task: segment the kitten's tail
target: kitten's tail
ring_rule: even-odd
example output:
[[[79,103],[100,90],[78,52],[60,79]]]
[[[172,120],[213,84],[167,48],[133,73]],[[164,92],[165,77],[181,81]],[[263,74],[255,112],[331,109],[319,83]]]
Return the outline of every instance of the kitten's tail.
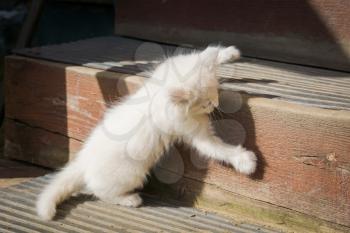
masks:
[[[56,176],[40,195],[37,201],[36,210],[37,208],[37,213],[40,218],[44,220],[51,220],[55,216],[56,212],[56,206],[67,198],[73,193],[77,191],[81,190],[84,184],[83,177],[83,173],[82,169],[77,162],[78,161],[74,161],[71,163],[59,173]]]

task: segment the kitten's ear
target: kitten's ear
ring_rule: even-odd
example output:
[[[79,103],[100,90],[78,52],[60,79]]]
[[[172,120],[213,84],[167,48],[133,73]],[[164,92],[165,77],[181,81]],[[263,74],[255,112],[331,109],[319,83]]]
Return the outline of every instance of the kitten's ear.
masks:
[[[169,93],[171,101],[175,104],[188,104],[192,98],[193,96],[191,91],[183,88],[173,88],[169,90]]]

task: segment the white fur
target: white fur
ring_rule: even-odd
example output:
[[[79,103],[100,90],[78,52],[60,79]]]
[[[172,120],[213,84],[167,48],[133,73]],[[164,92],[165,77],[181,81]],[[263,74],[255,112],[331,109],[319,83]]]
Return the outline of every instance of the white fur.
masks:
[[[202,155],[231,164],[238,171],[245,174],[250,174],[254,172],[256,167],[256,158],[253,152],[248,151],[240,146],[233,146],[225,143],[214,134],[208,115],[218,104],[218,82],[215,74],[217,65],[238,58],[240,53],[234,46],[225,48],[221,47],[208,47],[205,51],[184,55],[179,55],[166,60],[156,68],[151,79],[149,79],[141,89],[110,109],[100,123],[93,131],[74,161],[69,164],[60,172],[56,176],[39,197],[37,204],[37,213],[43,220],[49,220],[54,217],[56,210],[56,205],[84,187],[105,202],[127,206],[136,207],[142,204],[142,200],[137,193],[133,193],[136,188],[142,187],[147,175],[166,150],[176,141],[183,141],[191,145],[199,151]]]

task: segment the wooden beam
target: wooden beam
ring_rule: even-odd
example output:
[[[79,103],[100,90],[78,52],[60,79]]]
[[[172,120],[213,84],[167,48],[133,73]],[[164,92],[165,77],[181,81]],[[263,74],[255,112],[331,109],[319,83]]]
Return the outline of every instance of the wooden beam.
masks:
[[[259,170],[252,178],[239,175],[230,168],[214,162],[209,162],[200,167],[196,166],[190,153],[185,147],[179,149],[184,166],[184,173],[178,175],[207,184],[215,185],[223,190],[262,202],[266,202],[323,219],[334,223],[350,226],[350,112],[323,109],[303,106],[283,101],[247,95],[242,95],[242,108],[234,114],[225,114],[223,119],[241,126],[244,137],[240,137],[247,147],[255,151],[259,157]],[[108,104],[124,95],[135,92],[141,85],[144,79],[143,77],[82,67],[15,56],[9,56],[6,62],[6,118],[12,124],[6,132],[7,148],[7,156],[17,158],[18,151],[23,150],[20,159],[44,164],[29,154],[40,154],[40,161],[60,161],[50,162],[45,166],[57,167],[70,158],[70,154],[75,152],[78,146],[71,145],[73,141],[84,141],[91,130],[101,118]],[[50,139],[49,145],[64,148],[58,153],[52,154],[38,152],[47,146],[45,132],[67,138],[63,140]],[[162,167],[174,173],[181,171],[172,167]],[[26,127],[38,129],[36,133],[26,132]],[[31,137],[42,138],[38,141],[26,140]],[[11,150],[22,146],[26,144],[26,148]],[[51,156],[59,156],[51,160]],[[14,126],[14,121],[20,123]],[[224,130],[223,133],[231,133]],[[28,147],[32,144],[37,146]]]
[[[179,203],[190,206],[194,206],[201,209],[211,211],[232,217],[236,220],[250,223],[261,224],[265,226],[270,226],[283,232],[328,233],[342,233],[350,231],[350,227],[340,225],[311,216],[301,212],[294,211],[290,209],[275,205],[273,203],[263,202],[256,199],[248,198],[229,191],[222,189],[218,185],[192,179],[185,176],[173,184],[166,185],[153,177],[150,182],[146,187],[146,192],[159,198],[178,205]],[[234,187],[239,190],[239,184]],[[164,171],[167,172],[166,168]]]
[[[7,80],[6,84],[6,117],[13,119],[17,119],[27,123],[32,126],[49,130],[79,140],[84,140],[91,130],[101,118],[107,106],[116,100],[125,95],[135,91],[141,84],[144,78],[140,77],[70,65],[60,63],[56,63],[14,56],[11,56],[6,59],[6,76]],[[18,93],[26,93],[26,95],[21,95]]]
[[[146,1],[130,0],[120,0],[116,2],[115,29],[116,34],[142,39],[179,45],[186,45],[205,46],[211,43],[233,44],[238,46],[245,56],[302,64],[317,66],[350,71],[350,32],[349,28],[350,14],[350,0],[328,0],[326,5],[324,0],[274,1],[221,0],[215,1],[208,0],[196,1],[179,0],[175,1],[153,0]]]
[[[50,168],[57,167],[55,168],[61,167],[74,157],[76,153],[80,148],[82,142],[62,135],[22,123],[16,120],[6,119],[4,123],[4,127],[6,132],[4,155],[10,158],[28,162]]]

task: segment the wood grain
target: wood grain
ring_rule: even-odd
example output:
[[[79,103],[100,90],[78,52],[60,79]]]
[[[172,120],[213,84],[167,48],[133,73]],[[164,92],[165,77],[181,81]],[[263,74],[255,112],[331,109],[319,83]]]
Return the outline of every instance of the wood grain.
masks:
[[[223,65],[218,68],[218,75],[224,83],[222,87],[229,90],[240,91],[255,95],[261,95],[267,98],[274,98],[296,103],[324,108],[350,110],[350,75],[349,73],[302,66],[269,61],[258,59],[244,58],[237,62]],[[92,68],[126,74],[132,74],[144,77],[149,77],[150,72],[158,62],[162,60],[164,56],[173,54],[176,49],[186,49],[162,44],[151,43],[140,40],[127,38],[110,36],[90,39],[62,44],[46,46],[42,47],[16,50],[16,54],[37,59],[55,61],[61,63],[67,63]],[[187,51],[192,51],[187,48]]]
[[[43,129],[32,127],[20,122],[9,119],[6,119],[4,123],[6,136],[5,137],[5,148],[4,152],[6,157],[13,159],[21,160],[51,168],[55,167],[56,168],[61,167],[66,164],[66,162],[73,158],[81,146],[81,142],[77,140],[55,133]]]
[[[350,227],[340,225],[327,221],[296,211],[269,203],[245,197],[223,189],[214,184],[210,184],[188,178],[184,176],[174,184],[169,185],[165,185],[153,177],[150,182],[146,187],[146,192],[160,199],[164,199],[168,202],[173,202],[177,205],[183,205],[194,206],[201,209],[223,214],[239,221],[270,226],[283,232],[324,233],[342,233],[350,231]]]
[[[299,107],[291,104],[259,98],[253,98],[249,97],[240,111],[230,117],[240,123],[244,128],[247,134],[245,144],[259,155],[259,166],[258,171],[251,179],[237,174],[230,168],[214,162],[208,162],[204,168],[199,169],[188,156],[189,152],[182,152],[185,165],[185,176],[200,181],[217,185],[224,189],[243,196],[264,201],[322,218],[340,224],[349,225],[350,205],[350,113]],[[169,171],[172,167],[166,167]]]
[[[115,30],[117,34],[137,38],[180,45],[188,44],[203,46],[212,43],[234,44],[241,48],[244,55],[302,64],[312,65],[350,71],[350,32],[349,28],[350,14],[350,2],[346,0],[330,0],[326,2],[322,0],[309,0],[287,1],[271,0],[267,1],[223,0],[216,1],[204,0],[200,2],[183,0],[175,1],[152,0],[145,2],[134,0],[122,0],[116,2]]]
[[[224,119],[238,123],[243,129],[240,139],[249,148],[255,151],[259,157],[259,170],[253,177],[245,177],[235,173],[232,168],[213,162],[205,162],[199,167],[192,162],[196,155],[190,156],[188,149],[180,147],[179,151],[183,155],[184,173],[178,175],[209,184],[215,185],[221,189],[239,195],[286,208],[350,227],[350,112],[313,108],[266,98],[241,95],[242,107],[235,114],[224,114]],[[91,129],[102,116],[110,100],[115,100],[126,94],[134,92],[141,84],[144,78],[75,66],[13,56],[7,59],[6,68],[6,108],[7,128],[6,135],[8,156],[54,167],[62,165],[78,148],[79,141],[84,141]],[[180,170],[162,165],[164,169],[176,172]]]
[[[128,93],[135,91],[141,84],[143,79],[139,77],[87,68],[43,61],[30,59],[25,59],[18,57],[8,57],[6,64],[6,75],[8,82],[6,82],[6,114],[7,118],[20,120],[33,126],[45,129],[83,141],[102,116],[105,110],[107,105],[112,103]],[[13,93],[23,93],[22,95]]]

